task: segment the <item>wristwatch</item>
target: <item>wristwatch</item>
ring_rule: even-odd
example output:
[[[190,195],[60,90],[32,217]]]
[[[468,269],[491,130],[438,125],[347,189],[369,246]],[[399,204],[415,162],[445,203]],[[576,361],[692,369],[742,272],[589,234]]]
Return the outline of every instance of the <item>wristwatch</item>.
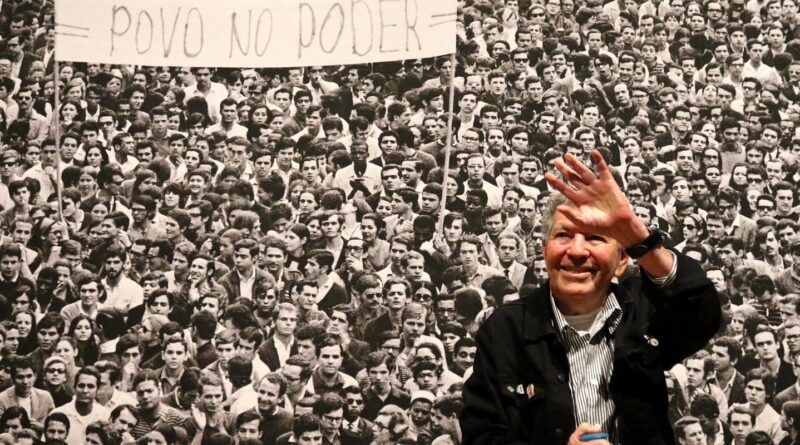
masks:
[[[637,259],[643,256],[648,252],[663,242],[664,238],[656,225],[650,225],[648,228],[650,232],[649,236],[640,243],[625,249],[626,254],[633,259]]]

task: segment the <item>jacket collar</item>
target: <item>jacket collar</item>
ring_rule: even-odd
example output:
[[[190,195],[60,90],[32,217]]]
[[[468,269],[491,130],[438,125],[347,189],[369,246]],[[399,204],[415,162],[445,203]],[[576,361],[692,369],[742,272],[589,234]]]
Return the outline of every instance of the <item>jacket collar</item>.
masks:
[[[550,289],[548,280],[525,299],[525,306],[523,326],[523,332],[526,340],[537,341],[548,335],[557,336],[557,332],[554,322],[554,315],[550,301]],[[611,283],[610,292],[613,292],[617,298],[619,303],[623,310],[623,316],[627,309],[633,302],[631,295],[625,288],[615,283]]]

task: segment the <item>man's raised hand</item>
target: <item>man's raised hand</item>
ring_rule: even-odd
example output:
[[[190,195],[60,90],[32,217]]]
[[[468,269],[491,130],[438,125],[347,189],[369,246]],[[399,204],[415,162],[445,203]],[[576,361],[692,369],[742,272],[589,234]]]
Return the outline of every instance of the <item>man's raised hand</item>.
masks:
[[[571,153],[566,154],[563,159],[556,159],[554,164],[564,179],[560,179],[550,172],[545,173],[545,179],[572,202],[574,206],[562,205],[557,208],[563,214],[582,231],[610,237],[622,242],[630,236],[626,231],[637,218],[633,212],[627,199],[614,179],[607,165],[599,151],[594,150],[591,155],[597,170],[597,174]]]

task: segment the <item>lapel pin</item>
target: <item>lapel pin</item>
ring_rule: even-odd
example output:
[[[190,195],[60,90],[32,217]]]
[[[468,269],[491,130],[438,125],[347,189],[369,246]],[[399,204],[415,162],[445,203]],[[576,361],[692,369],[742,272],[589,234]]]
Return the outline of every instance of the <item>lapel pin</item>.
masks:
[[[515,388],[512,386],[510,385],[506,387],[506,389],[510,394],[514,394],[515,392]]]
[[[529,399],[533,397],[535,393],[535,389],[533,384],[529,384],[526,391]]]
[[[516,393],[520,395],[521,395],[525,394],[524,389],[522,384],[519,384],[516,389]]]
[[[645,335],[644,338],[650,346],[654,347],[658,347],[659,346],[659,342],[658,339],[648,336],[650,335]]]

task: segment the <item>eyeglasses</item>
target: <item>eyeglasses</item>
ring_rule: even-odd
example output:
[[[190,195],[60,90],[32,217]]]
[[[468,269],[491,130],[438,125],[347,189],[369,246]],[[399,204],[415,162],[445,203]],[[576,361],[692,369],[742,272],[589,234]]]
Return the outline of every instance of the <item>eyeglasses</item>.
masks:
[[[366,299],[379,299],[383,297],[384,296],[380,293],[366,293],[362,295]]]
[[[770,211],[774,209],[774,207],[772,206],[758,206],[757,209],[761,211]]]
[[[5,162],[1,164],[3,165],[1,166],[8,167],[14,167],[18,164],[15,162]]]
[[[422,301],[424,302],[431,301],[432,297],[432,295],[428,294],[416,294],[412,297],[414,301]]]
[[[46,373],[58,374],[62,374],[66,372],[67,371],[63,368],[48,368],[47,370],[46,368]]]
[[[690,224],[685,224],[684,227],[685,228],[692,230],[696,229],[697,227],[696,225]]]

